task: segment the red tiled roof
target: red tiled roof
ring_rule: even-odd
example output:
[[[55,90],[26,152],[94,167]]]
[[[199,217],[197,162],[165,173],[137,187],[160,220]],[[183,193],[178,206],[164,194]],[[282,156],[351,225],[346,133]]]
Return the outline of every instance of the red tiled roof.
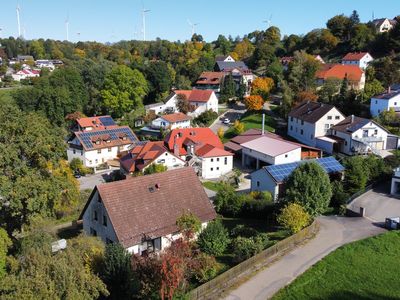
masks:
[[[99,130],[105,129],[105,127],[109,128],[113,128],[119,125],[115,125],[107,126],[103,125],[100,119],[101,118],[106,118],[104,117],[112,118],[108,115],[106,115],[104,116],[86,117],[77,119],[76,122],[83,128],[89,127],[93,127],[93,129],[101,129]]]
[[[195,152],[203,146],[208,144],[216,148],[223,149],[223,145],[218,137],[214,134],[210,128],[188,128],[184,129],[175,129],[170,132],[165,139],[165,144],[172,153],[174,150],[174,144],[176,143],[179,151],[179,155],[186,155],[187,153],[186,148],[187,144],[191,143],[195,145]]]
[[[361,60],[364,56],[368,54],[368,52],[355,52],[351,53],[348,53],[344,56],[342,60],[349,61],[357,61]]]
[[[325,80],[329,78],[337,78],[342,80],[347,76],[347,80],[359,82],[361,80],[363,73],[362,69],[357,66],[352,65],[332,64],[326,64],[322,66],[320,70],[316,72],[316,78],[323,79]]]
[[[120,163],[122,168],[129,173],[142,170],[160,156],[166,152],[168,152],[168,150],[165,146],[163,141],[157,141],[153,142],[148,142],[144,145],[138,145],[131,149],[129,153],[125,155],[120,158]]]
[[[177,113],[169,114],[161,116],[161,118],[169,122],[169,123],[173,123],[190,120],[190,117],[183,113],[179,112]]]
[[[130,247],[142,242],[144,237],[151,238],[155,238],[176,232],[178,228],[175,221],[184,213],[189,211],[198,217],[202,223],[210,221],[216,218],[216,213],[197,176],[192,168],[188,167],[150,175],[135,177],[124,180],[98,185],[92,194],[97,190],[108,215],[119,242],[126,248]],[[91,196],[88,201],[80,217],[82,218],[93,196]]]
[[[211,90],[175,90],[174,93],[178,95],[181,94],[185,95],[188,101],[191,102],[208,102],[210,99],[213,93],[213,91]]]
[[[196,155],[197,155],[204,158],[214,157],[229,156],[233,156],[233,154],[232,153],[220,148],[217,148],[209,144],[207,144],[203,146],[196,151]]]
[[[202,72],[197,81],[196,80],[196,84],[201,85],[219,85],[221,81],[225,74],[224,72]]]

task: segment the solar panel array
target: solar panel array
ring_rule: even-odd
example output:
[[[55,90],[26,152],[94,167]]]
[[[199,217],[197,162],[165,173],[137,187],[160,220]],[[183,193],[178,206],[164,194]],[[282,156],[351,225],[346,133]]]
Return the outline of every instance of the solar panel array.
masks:
[[[116,125],[115,121],[111,118],[113,117],[105,116],[107,117],[99,117],[100,122],[104,125],[102,126],[112,126]]]
[[[344,171],[344,167],[333,157],[327,157],[323,158],[310,160],[306,160],[292,163],[277,165],[266,166],[266,169],[273,177],[277,182],[283,182],[300,164],[308,162],[313,161],[317,162],[327,173],[332,173]]]
[[[110,129],[104,130],[99,130],[79,133],[79,135],[82,141],[87,149],[92,149],[93,145],[92,138],[98,136],[106,135],[110,135],[111,141],[119,139],[118,134],[126,134],[126,137],[133,143],[139,142],[138,141],[137,137],[133,134],[130,128],[126,127],[119,127],[117,128]]]

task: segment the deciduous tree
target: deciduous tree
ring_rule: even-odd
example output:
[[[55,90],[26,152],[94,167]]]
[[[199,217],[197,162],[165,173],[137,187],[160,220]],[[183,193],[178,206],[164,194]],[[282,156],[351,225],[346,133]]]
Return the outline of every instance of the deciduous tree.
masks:
[[[283,227],[287,229],[292,233],[296,233],[302,229],[309,224],[311,219],[309,215],[300,204],[296,203],[290,203],[284,207],[281,211],[280,215],[278,216],[277,220]]]
[[[245,105],[248,111],[258,111],[263,109],[264,101],[262,97],[258,95],[253,95],[246,97],[244,100]]]

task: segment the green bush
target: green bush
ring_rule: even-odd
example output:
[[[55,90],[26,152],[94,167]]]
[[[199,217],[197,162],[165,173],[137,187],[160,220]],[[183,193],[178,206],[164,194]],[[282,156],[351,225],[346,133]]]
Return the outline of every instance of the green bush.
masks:
[[[340,181],[334,181],[331,183],[332,187],[332,191],[334,191],[333,195],[332,193],[331,203],[330,205],[334,207],[341,207],[341,206],[346,204],[346,202],[349,198],[351,195],[348,194],[345,190],[342,182]]]
[[[88,168],[84,166],[82,161],[78,158],[73,158],[69,164],[70,167],[73,172],[76,172],[84,176],[88,174],[92,174],[93,173],[92,169]]]
[[[201,283],[207,282],[213,278],[217,275],[219,269],[219,265],[213,256],[208,255],[204,253],[201,253],[197,256],[196,256],[192,262],[192,266],[193,274],[194,279]]]
[[[196,125],[207,127],[213,123],[218,117],[218,113],[217,113],[211,109],[204,112],[198,116],[194,119],[193,120],[193,124],[198,124]]]
[[[223,215],[236,216],[240,213],[241,209],[242,209],[243,203],[241,196],[236,193],[235,189],[231,186],[227,184],[223,184],[220,190],[218,191],[214,200],[214,204],[217,212],[223,214]]]
[[[241,262],[251,257],[260,252],[264,249],[265,243],[265,238],[259,236],[252,238],[248,238],[239,236],[234,239],[231,246],[232,248],[232,252],[234,256],[233,260],[236,262]]]
[[[252,237],[257,236],[258,232],[257,230],[251,227],[246,226],[242,224],[240,224],[236,226],[231,230],[231,236],[234,238],[239,237],[239,236],[248,238]]]
[[[281,212],[277,218],[277,220],[284,228],[288,230],[292,233],[296,233],[305,227],[309,224],[311,220],[310,215],[306,211],[300,204],[296,203],[290,203],[282,209]]]
[[[204,230],[200,234],[198,238],[197,242],[201,250],[206,253],[211,255],[218,256],[223,254],[227,247],[230,241],[227,230],[219,220],[215,220],[217,221],[210,222]]]

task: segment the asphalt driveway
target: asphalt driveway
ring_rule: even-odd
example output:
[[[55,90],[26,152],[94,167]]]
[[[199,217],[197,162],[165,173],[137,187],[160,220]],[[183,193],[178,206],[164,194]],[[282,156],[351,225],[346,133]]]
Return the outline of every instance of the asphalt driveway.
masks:
[[[374,222],[381,224],[385,222],[385,218],[388,217],[400,216],[400,198],[393,197],[389,194],[390,190],[390,183],[384,183],[371,190],[357,198],[348,206],[349,209],[356,212],[360,212],[360,207],[365,207],[365,217],[369,219]]]

